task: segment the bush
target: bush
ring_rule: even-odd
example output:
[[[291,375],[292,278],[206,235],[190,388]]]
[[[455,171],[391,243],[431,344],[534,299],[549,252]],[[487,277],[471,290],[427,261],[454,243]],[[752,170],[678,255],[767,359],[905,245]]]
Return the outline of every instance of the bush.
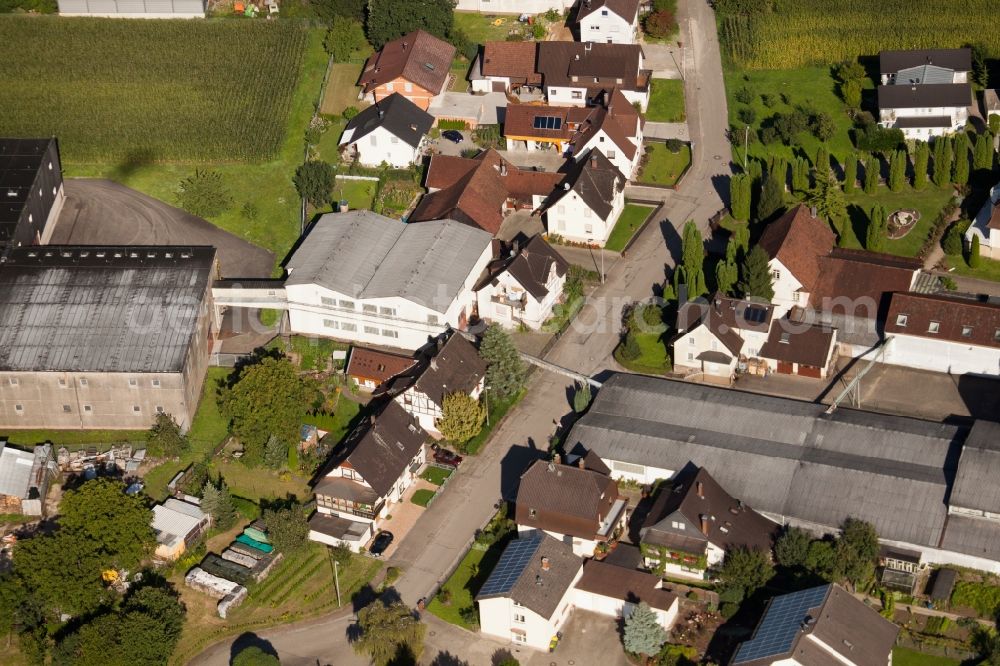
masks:
[[[754,98],[754,92],[745,86],[736,91],[735,95],[735,99],[739,102],[743,104],[750,104]]]
[[[480,147],[486,149],[492,148],[500,150],[505,148],[505,142],[499,125],[493,124],[480,125],[471,132],[472,140]]]
[[[478,156],[481,151],[475,148],[470,148],[468,149],[463,149],[460,153],[461,157],[468,159],[472,159]]]
[[[776,105],[778,101],[778,97],[776,95],[769,93],[765,93],[760,96],[762,102],[764,106],[768,108],[772,108]]]
[[[670,138],[665,141],[666,148],[672,153],[676,154],[681,151],[681,150],[685,144],[682,140],[675,138]]]
[[[468,129],[468,125],[466,121],[458,120],[452,120],[444,119],[438,121],[437,127],[441,130],[464,130]]]
[[[384,581],[384,585],[388,586],[392,585],[399,577],[401,573],[399,568],[393,566],[389,566],[386,570]]]
[[[721,604],[719,608],[719,612],[722,617],[727,620],[731,619],[738,611],[739,607],[736,603],[726,602]]]
[[[956,585],[951,598],[952,606],[962,606],[972,608],[982,617],[994,618],[1000,608],[1000,587],[986,583],[967,581],[959,581]]]
[[[546,36],[547,32],[545,27],[540,23],[536,22],[532,28],[532,35],[535,40],[543,40]]]
[[[941,246],[945,253],[951,255],[958,255],[962,253],[963,249],[962,229],[963,225],[961,220],[949,226],[942,239]]]
[[[641,354],[641,350],[633,333],[629,332],[626,335],[621,345],[619,354],[623,360],[630,361],[637,359]]]
[[[357,107],[353,106],[348,106],[343,110],[342,114],[343,120],[349,121],[358,115],[360,111]]]
[[[741,122],[748,125],[754,124],[757,118],[756,111],[751,107],[742,107],[738,112],[738,116]]]
[[[854,133],[855,145],[860,150],[871,152],[885,152],[895,150],[905,141],[901,130],[894,128],[889,129],[873,124],[856,129]]]
[[[232,201],[223,181],[221,172],[196,170],[193,175],[181,181],[179,186],[178,199],[181,208],[194,215],[201,217],[213,217],[222,213],[231,205]]]
[[[662,39],[670,36],[677,30],[677,23],[672,12],[665,10],[656,10],[647,15],[643,22],[643,27],[647,35],[655,39]]]
[[[297,191],[300,196],[314,206],[319,207],[323,206],[329,202],[335,176],[334,168],[326,161],[310,160],[299,166],[296,171],[293,180]]]

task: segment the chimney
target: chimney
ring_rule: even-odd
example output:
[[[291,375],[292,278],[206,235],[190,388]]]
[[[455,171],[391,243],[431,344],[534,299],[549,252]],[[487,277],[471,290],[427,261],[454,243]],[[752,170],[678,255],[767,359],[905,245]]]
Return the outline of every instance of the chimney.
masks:
[[[515,239],[512,242],[512,256],[513,256],[517,255],[520,249],[520,244],[519,240]]]
[[[376,425],[376,416],[374,413],[369,416],[369,421],[372,426]]]
[[[563,187],[564,191],[569,191],[570,189],[570,184],[568,181],[563,183]]]
[[[431,369],[431,370],[436,371],[438,370],[438,365],[436,357],[432,357],[429,364]]]
[[[561,464],[562,460],[561,454],[558,453],[558,452],[554,452],[556,453],[553,453],[552,461],[556,464]]]
[[[814,206],[810,208],[810,213],[812,218],[815,219],[817,215],[817,210],[815,206]]]
[[[500,175],[502,176],[506,176],[507,174],[507,169],[506,164],[502,162],[500,166]]]
[[[585,45],[585,51],[587,52],[591,51],[592,47],[592,42],[586,42]]]
[[[550,562],[548,557],[544,556],[541,559],[541,571],[550,571]]]
[[[405,41],[403,41],[402,44],[402,49],[405,50],[406,50],[407,46],[407,42]]]
[[[411,131],[417,131],[417,125],[412,123],[409,125]]]
[[[596,169],[597,167],[597,161],[596,156],[592,156],[590,159],[590,167]]]
[[[580,456],[577,461],[577,466],[581,469],[585,469],[585,460],[583,456]]]
[[[700,514],[700,528],[702,532],[705,536],[708,536],[709,522],[709,518],[707,514]]]
[[[703,482],[699,480],[696,483],[696,490],[697,494],[700,499],[705,499],[704,493],[704,489]]]

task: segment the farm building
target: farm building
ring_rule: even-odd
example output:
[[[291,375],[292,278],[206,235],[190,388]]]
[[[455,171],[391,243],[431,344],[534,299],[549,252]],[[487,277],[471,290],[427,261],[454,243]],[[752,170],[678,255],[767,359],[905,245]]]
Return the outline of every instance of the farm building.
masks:
[[[63,16],[82,16],[111,18],[156,19],[205,18],[205,0],[58,0],[59,13]]]
[[[64,202],[63,179],[57,138],[42,139],[0,139],[0,190],[3,194],[0,206],[0,252],[6,247],[17,247],[47,243]]]
[[[152,527],[156,534],[157,544],[155,555],[164,560],[175,560],[183,554],[189,546],[200,538],[209,525],[210,518],[196,505],[173,498],[169,498],[162,504],[153,507],[153,518]]]
[[[44,503],[50,482],[57,470],[53,458],[51,445],[47,444],[34,447],[32,452],[19,450],[7,445],[6,441],[0,441],[0,514],[43,515]]]
[[[199,400],[212,338],[211,278],[215,267],[215,249],[210,247],[47,246],[14,248],[0,259],[0,427],[74,429],[146,429],[160,412],[170,413],[185,430],[189,426]]]

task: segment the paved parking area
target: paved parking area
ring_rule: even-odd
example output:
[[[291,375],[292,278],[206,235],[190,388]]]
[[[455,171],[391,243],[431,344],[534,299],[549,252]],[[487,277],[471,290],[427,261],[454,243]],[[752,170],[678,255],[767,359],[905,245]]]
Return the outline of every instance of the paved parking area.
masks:
[[[380,557],[384,560],[389,559],[413,528],[419,518],[426,509],[411,502],[410,498],[418,489],[427,488],[434,489],[435,487],[422,479],[417,479],[406,491],[401,502],[390,507],[389,512],[391,518],[383,521],[380,527],[380,531],[388,531],[392,533],[394,538],[392,543]]]
[[[533,652],[527,659],[520,654],[516,655],[526,666],[586,666],[597,663],[607,666],[626,666],[631,663],[626,657],[622,648],[616,619],[587,611],[574,609],[570,618],[562,630],[563,637],[553,653],[543,653]]]
[[[275,261],[272,253],[223,230],[203,219],[113,181],[100,179],[67,179],[64,184],[66,199],[51,238],[51,244],[116,245],[211,245],[217,248],[222,277],[237,278],[269,278]]]

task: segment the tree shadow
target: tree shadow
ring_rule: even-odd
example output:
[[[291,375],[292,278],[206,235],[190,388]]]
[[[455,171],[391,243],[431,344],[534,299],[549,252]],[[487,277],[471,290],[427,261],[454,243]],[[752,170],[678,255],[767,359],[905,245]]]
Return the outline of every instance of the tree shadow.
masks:
[[[856,204],[848,204],[847,209],[849,224],[851,229],[859,243],[864,246],[867,235],[867,230],[870,223],[867,212],[860,206]]]
[[[430,666],[471,666],[468,661],[463,660],[447,651],[443,652],[439,652],[435,658],[430,662]]]
[[[671,220],[665,218],[660,221],[660,230],[669,254],[675,265],[680,263],[682,258],[682,239]]]
[[[518,485],[521,476],[534,461],[549,458],[548,447],[542,448],[538,447],[533,440],[529,440],[529,445],[514,444],[500,462],[501,468],[501,499],[512,503],[515,499]]]
[[[232,644],[230,650],[230,663],[232,663],[238,654],[247,649],[253,647],[257,647],[263,652],[276,658],[279,656],[276,650],[270,642],[261,638],[256,634],[252,632],[246,632],[238,636]]]
[[[134,173],[142,168],[153,164],[157,158],[157,153],[152,147],[134,147],[123,157],[122,161],[117,164],[111,173],[112,179],[120,182],[126,180]]]

